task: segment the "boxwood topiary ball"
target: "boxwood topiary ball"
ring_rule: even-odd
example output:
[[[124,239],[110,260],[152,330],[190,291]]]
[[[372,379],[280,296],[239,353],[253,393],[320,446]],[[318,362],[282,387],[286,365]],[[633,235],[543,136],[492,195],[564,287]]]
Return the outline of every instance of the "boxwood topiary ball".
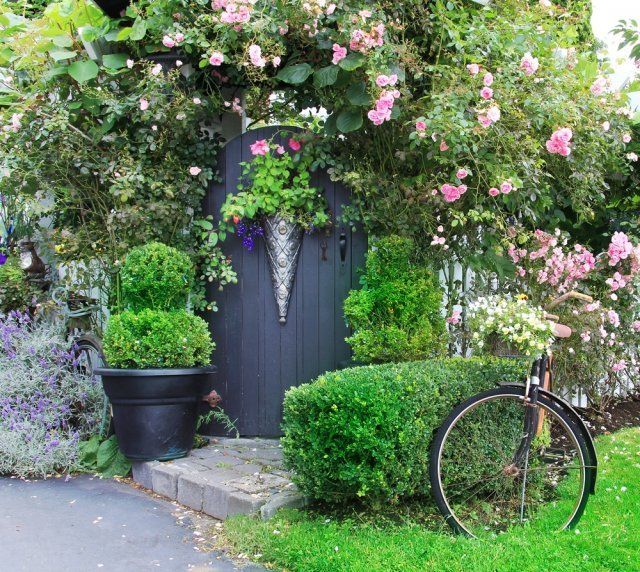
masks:
[[[185,309],[187,302],[188,296],[194,280],[194,271],[192,263],[188,255],[174,248],[160,243],[154,242],[131,250],[126,259],[120,274],[123,299],[125,307],[136,312],[146,308],[157,310],[164,310]]]

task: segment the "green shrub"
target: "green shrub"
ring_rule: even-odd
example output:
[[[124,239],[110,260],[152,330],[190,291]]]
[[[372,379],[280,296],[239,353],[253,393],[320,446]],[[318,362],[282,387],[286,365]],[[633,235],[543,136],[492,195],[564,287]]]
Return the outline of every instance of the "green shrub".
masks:
[[[169,312],[146,309],[138,313],[128,311],[112,316],[108,323],[103,341],[106,360],[110,367],[139,369],[150,368],[187,368],[208,365],[211,360],[211,353],[215,347],[211,339],[207,324],[203,319],[184,310],[177,310]]]
[[[126,308],[137,311],[147,308],[152,308],[156,310],[164,310],[185,309],[189,293],[194,280],[194,270],[190,259],[187,254],[161,243],[154,242],[131,250],[127,256],[120,275],[123,301]]]
[[[284,405],[284,435],[282,442],[286,466],[294,472],[294,480],[303,492],[311,498],[332,502],[360,498],[368,504],[397,500],[402,497],[426,494],[429,490],[428,464],[429,450],[434,432],[455,405],[479,391],[493,387],[496,381],[520,381],[526,374],[528,365],[523,361],[494,358],[452,358],[426,361],[368,366],[327,373],[314,382],[291,389],[286,394]]]
[[[15,310],[24,310],[33,305],[33,300],[36,293],[35,289],[29,284],[25,272],[21,269],[17,258],[11,255],[4,265],[0,265],[0,314],[5,313],[5,314]]]
[[[345,301],[344,311],[347,324],[354,330],[353,335],[346,340],[352,347],[355,359],[365,362],[394,362],[424,359],[442,355],[446,347],[446,326],[441,312],[442,302],[442,293],[435,275],[427,268],[416,263],[413,255],[414,245],[410,239],[393,236],[377,241],[368,254],[366,262],[366,272],[362,280],[363,287],[359,290],[353,290]]]

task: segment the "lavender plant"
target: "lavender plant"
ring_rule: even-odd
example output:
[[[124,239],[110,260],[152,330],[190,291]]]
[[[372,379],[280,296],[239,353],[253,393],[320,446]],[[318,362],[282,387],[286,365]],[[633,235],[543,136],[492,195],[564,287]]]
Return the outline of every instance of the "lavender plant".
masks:
[[[74,352],[70,351],[59,326],[42,320],[35,320],[27,314],[13,312],[0,317],[0,474],[12,474],[22,477],[30,476],[43,477],[52,473],[68,471],[76,467],[79,442],[87,438],[95,432],[100,421],[103,404],[102,388],[95,379],[79,370]]]

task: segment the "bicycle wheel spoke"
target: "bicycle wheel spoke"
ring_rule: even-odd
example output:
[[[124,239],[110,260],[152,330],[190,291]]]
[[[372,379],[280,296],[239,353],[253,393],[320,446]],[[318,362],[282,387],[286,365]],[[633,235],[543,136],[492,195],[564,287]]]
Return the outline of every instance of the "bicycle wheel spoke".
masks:
[[[537,434],[524,442],[524,432],[526,412],[521,396],[510,394],[481,401],[465,410],[450,427],[440,448],[439,463],[439,485],[448,510],[462,529],[476,536],[485,533],[501,532],[514,524],[544,522],[556,528],[564,528],[576,512],[576,500],[582,500],[585,488],[585,471],[592,467],[584,462],[583,453],[570,426],[552,409],[540,403],[541,421]]]

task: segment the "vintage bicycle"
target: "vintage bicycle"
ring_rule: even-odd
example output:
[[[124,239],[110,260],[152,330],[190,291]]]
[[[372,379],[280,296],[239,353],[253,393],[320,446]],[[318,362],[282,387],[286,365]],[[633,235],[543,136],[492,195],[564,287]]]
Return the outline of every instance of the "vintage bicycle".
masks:
[[[456,533],[476,537],[501,533],[515,525],[524,524],[546,530],[561,530],[575,527],[582,515],[590,495],[595,493],[597,458],[592,438],[584,422],[571,404],[551,391],[553,380],[553,356],[545,353],[535,360],[526,383],[508,382],[469,398],[454,409],[437,432],[431,449],[430,479],[435,502],[446,521]],[[547,305],[546,318],[554,322],[555,338],[568,338],[572,329],[559,323],[559,317],[547,312],[570,299],[592,302],[590,297],[577,292],[568,292]]]

